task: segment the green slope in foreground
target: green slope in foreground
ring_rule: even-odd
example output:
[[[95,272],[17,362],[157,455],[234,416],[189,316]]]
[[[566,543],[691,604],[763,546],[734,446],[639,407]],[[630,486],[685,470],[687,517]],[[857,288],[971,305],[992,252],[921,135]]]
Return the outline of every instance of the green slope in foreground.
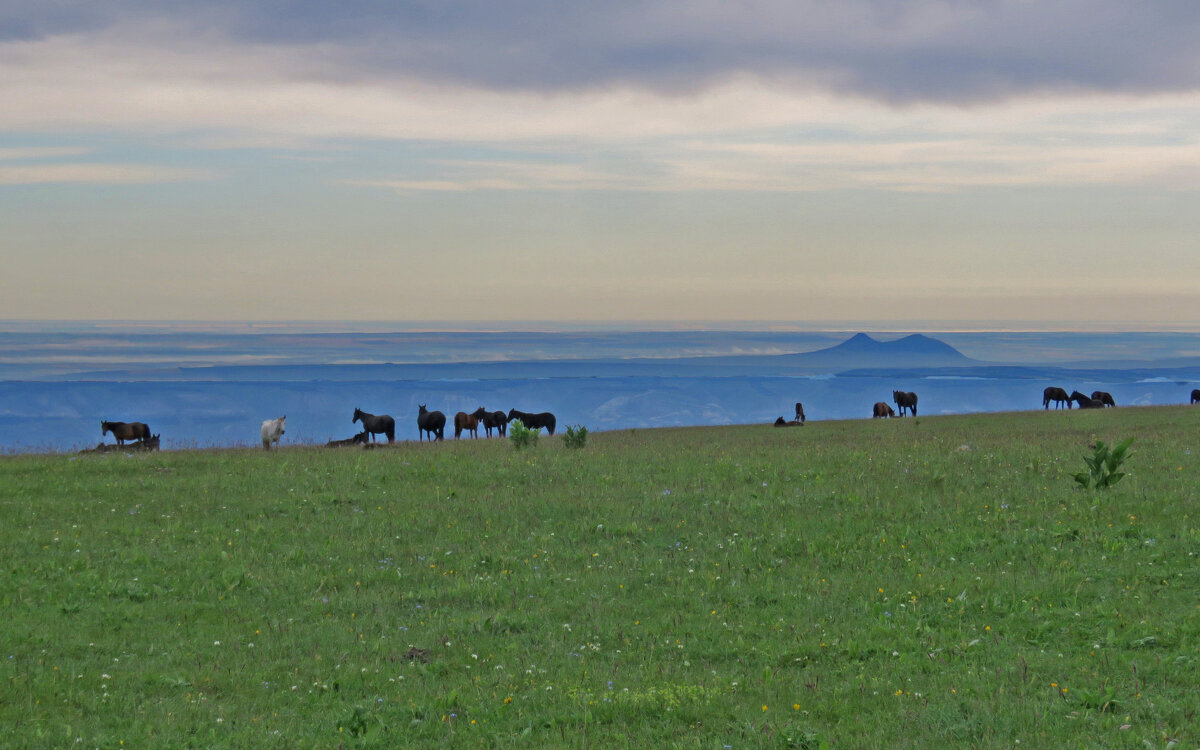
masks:
[[[583,450],[567,450],[557,436],[521,452],[502,440],[397,445],[375,450],[200,451],[143,455],[23,456],[0,459],[0,718],[6,747],[1002,747],[1195,747],[1200,745],[1200,409],[1173,407],[812,423],[800,429],[757,426],[594,433]],[[1124,480],[1106,491],[1082,490],[1073,479],[1095,439],[1112,443],[1133,436]]]

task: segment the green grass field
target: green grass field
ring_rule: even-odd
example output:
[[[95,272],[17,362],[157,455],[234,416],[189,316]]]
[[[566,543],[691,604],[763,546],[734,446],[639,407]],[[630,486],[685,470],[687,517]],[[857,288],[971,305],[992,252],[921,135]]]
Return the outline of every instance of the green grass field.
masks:
[[[801,429],[747,426],[593,433],[583,450],[567,450],[556,436],[520,452],[503,440],[402,444],[371,451],[309,448],[74,456],[23,456],[0,458],[0,665],[0,717],[5,747],[699,747],[1139,747],[1200,747],[1200,408],[1173,407],[810,423]],[[1092,443],[1134,437],[1124,480],[1106,491],[1082,490],[1073,479]]]

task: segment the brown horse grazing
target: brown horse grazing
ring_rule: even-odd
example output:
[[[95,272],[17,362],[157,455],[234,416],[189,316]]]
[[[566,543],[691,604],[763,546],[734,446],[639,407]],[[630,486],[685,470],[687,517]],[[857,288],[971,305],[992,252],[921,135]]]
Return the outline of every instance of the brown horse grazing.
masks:
[[[129,423],[123,422],[113,422],[101,420],[102,436],[110,432],[114,435],[118,445],[123,445],[125,440],[147,440],[152,436],[146,423],[136,422]]]
[[[551,412],[533,413],[526,413],[515,409],[511,409],[508,414],[509,421],[516,419],[520,420],[528,429],[536,431],[542,428],[546,428],[549,435],[553,435],[556,427],[556,418]]]
[[[370,435],[370,439],[374,442],[376,434],[385,434],[389,443],[394,442],[395,432],[395,421],[390,415],[376,415],[364,412],[357,407],[353,413],[352,423],[361,421],[364,431]]]
[[[1116,407],[1115,402],[1110,393],[1102,391],[1093,391],[1091,395],[1092,399],[1101,403],[1106,407]]]
[[[906,409],[911,411],[912,416],[917,416],[917,403],[918,399],[917,395],[913,392],[893,391],[893,399],[899,410],[899,416],[904,416]]]
[[[1061,404],[1066,403],[1066,408],[1071,409],[1071,398],[1063,388],[1057,387],[1046,387],[1043,393],[1043,401],[1044,409],[1047,409],[1051,401],[1055,401],[1056,409],[1061,408]]]
[[[446,421],[445,415],[439,411],[435,411],[431,412],[427,410],[426,405],[420,404],[417,422],[420,440],[424,438],[427,433],[431,442],[435,438],[440,441],[444,439],[444,429]]]
[[[1200,403],[1200,389],[1193,389],[1191,393],[1191,397],[1190,404],[1195,404]]]
[[[788,421],[783,418],[785,417],[779,416],[772,425],[775,427],[780,427],[803,426],[804,424],[803,420],[796,419]]]
[[[795,402],[795,417],[794,421],[798,421],[802,424],[805,422],[806,418],[803,407],[803,404],[800,402]]]
[[[462,432],[466,431],[470,432],[473,438],[478,438],[477,429],[479,420],[476,416],[460,411],[455,416],[454,421],[455,439],[458,440]]]
[[[1104,408],[1104,403],[1093,399],[1076,390],[1069,396],[1076,403],[1080,409],[1087,409]]]
[[[369,433],[364,430],[348,439],[338,440],[330,440],[325,447],[349,447],[357,445],[369,445]]]
[[[497,431],[499,436],[503,438],[506,434],[508,419],[507,415],[502,411],[488,412],[485,408],[481,406],[471,415],[481,422],[485,429],[487,437],[491,437],[491,432],[494,427]]]
[[[876,402],[873,407],[873,418],[887,418],[894,417],[895,413],[891,406],[885,402]]]

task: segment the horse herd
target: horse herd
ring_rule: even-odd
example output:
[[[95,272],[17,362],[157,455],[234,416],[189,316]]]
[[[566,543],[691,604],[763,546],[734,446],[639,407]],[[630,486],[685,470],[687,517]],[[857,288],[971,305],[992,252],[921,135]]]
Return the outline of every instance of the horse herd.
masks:
[[[1093,391],[1090,397],[1075,389],[1070,395],[1062,387],[1047,387],[1043,393],[1043,403],[1044,409],[1048,409],[1051,402],[1055,404],[1056,409],[1062,408],[1062,404],[1066,403],[1066,408],[1071,409],[1073,401],[1081,409],[1116,407],[1115,401],[1110,393],[1102,391]],[[1192,392],[1194,397],[1196,392]]]
[[[501,438],[507,435],[507,426],[511,421],[518,420],[526,427],[536,431],[544,428],[553,436],[556,426],[556,418],[551,412],[529,413],[513,409],[507,413],[500,411],[490,411],[481,406],[472,413],[458,412],[453,421],[455,439],[459,439],[467,431],[473,438],[477,438],[479,425],[484,426],[486,437],[491,437],[494,429]],[[327,447],[342,447],[370,444],[376,442],[376,435],[384,435],[389,443],[395,441],[395,418],[386,414],[376,415],[355,408],[351,423],[361,423],[363,430],[350,438],[328,441]],[[430,411],[424,403],[418,406],[417,423],[419,440],[444,440],[447,416],[441,411]],[[279,421],[279,434],[282,434],[282,419],[263,421],[263,447],[269,449],[268,426]]]

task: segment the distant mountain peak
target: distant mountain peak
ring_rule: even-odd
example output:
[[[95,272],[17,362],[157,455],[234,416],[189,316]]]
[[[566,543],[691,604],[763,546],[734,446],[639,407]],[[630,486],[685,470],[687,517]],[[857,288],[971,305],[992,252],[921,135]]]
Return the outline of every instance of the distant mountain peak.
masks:
[[[937,366],[968,365],[973,361],[951,346],[937,339],[921,334],[910,334],[891,341],[881,341],[864,332],[859,332],[839,344],[823,349],[790,356],[798,363],[828,367],[856,368],[861,367],[932,367]]]

